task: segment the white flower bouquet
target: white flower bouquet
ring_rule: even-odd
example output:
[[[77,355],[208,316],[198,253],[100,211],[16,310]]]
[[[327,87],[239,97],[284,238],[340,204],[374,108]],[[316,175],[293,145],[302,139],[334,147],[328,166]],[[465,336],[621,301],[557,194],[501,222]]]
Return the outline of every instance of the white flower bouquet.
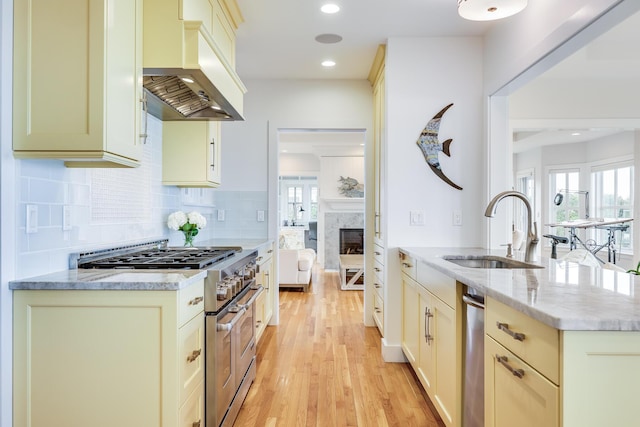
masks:
[[[199,213],[194,211],[187,214],[182,211],[177,211],[170,214],[167,221],[168,228],[182,231],[185,237],[185,246],[193,246],[193,238],[198,234],[199,230],[206,226],[206,218]]]

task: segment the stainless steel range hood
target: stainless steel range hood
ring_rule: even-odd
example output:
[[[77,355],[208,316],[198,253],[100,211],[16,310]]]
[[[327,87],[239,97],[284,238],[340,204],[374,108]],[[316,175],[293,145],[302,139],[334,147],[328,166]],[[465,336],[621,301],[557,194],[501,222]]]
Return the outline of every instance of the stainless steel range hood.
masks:
[[[211,34],[224,16],[218,13],[215,28],[212,21],[187,20],[187,17],[209,19],[216,11],[189,10],[190,4],[179,0],[144,0],[143,42],[143,85],[147,99],[149,113],[162,120],[209,120],[224,121],[243,120],[243,97],[246,89],[229,60],[234,54],[235,45],[230,43],[224,35],[230,32],[216,33],[217,42]],[[220,42],[227,50],[220,49]],[[212,4],[207,1],[201,4]]]

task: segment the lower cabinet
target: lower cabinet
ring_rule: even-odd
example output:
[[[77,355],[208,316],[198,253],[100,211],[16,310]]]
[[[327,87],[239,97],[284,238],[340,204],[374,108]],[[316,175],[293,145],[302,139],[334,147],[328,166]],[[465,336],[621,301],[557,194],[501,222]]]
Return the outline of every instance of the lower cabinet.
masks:
[[[457,283],[453,279],[443,284],[441,275],[429,275],[429,271],[422,271],[420,283],[409,276],[417,270],[413,269],[402,272],[403,306],[403,317],[402,346],[403,351],[416,373],[421,383],[446,426],[460,426],[461,402],[461,323],[457,317],[459,311],[447,304],[430,290],[448,286],[457,289]]]
[[[77,427],[150,426],[166,427],[204,425],[204,343],[203,281],[179,291],[14,290],[14,382],[13,391],[14,427],[43,427],[54,426]]]
[[[272,317],[276,301],[275,297],[277,292],[274,281],[273,272],[273,241],[259,248],[257,262],[258,269],[256,279],[258,284],[265,288],[256,301],[256,338],[258,342]]]

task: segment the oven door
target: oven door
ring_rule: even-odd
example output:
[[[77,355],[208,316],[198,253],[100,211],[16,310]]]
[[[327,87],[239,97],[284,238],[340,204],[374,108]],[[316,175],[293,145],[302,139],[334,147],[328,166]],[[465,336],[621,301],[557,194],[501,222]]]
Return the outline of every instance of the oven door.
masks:
[[[239,384],[246,373],[256,353],[255,344],[256,314],[255,301],[264,289],[260,286],[252,288],[238,301],[238,305],[244,308],[246,311],[241,319],[239,320],[234,329],[235,338],[237,343],[236,363],[237,381]]]

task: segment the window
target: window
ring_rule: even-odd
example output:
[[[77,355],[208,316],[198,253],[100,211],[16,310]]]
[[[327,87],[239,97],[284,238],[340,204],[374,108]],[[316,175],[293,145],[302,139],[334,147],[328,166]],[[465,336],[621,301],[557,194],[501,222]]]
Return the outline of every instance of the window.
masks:
[[[287,215],[288,219],[294,221],[302,218],[302,210],[301,212],[303,197],[303,186],[289,186],[287,190]]]
[[[309,221],[317,221],[318,217],[318,199],[319,195],[318,190],[318,186],[312,185],[314,186],[310,186],[310,204]]]
[[[516,185],[516,190],[526,195],[530,202],[532,209],[532,213],[535,219],[535,179],[533,170],[526,171],[517,172]],[[529,219],[527,217],[527,213],[525,205],[522,203],[514,203],[514,227],[519,230],[524,231],[527,229]]]
[[[562,202],[557,206],[554,202],[550,203],[550,222],[554,223],[578,219],[583,206],[584,199],[579,192],[580,173],[577,169],[575,170],[552,170],[549,174],[549,184],[551,200],[553,201],[556,194],[562,194]],[[568,230],[561,227],[555,227],[554,234],[561,236],[568,236]]]
[[[620,218],[632,218],[633,214],[633,166],[629,163],[619,163],[619,164],[600,167],[594,169],[591,175],[592,183],[592,187],[594,194],[594,217],[619,219]],[[631,253],[633,249],[632,243],[632,229],[630,225],[627,230],[615,233],[616,243],[622,252]],[[599,242],[606,242],[609,232],[605,229],[596,229],[595,239]]]

